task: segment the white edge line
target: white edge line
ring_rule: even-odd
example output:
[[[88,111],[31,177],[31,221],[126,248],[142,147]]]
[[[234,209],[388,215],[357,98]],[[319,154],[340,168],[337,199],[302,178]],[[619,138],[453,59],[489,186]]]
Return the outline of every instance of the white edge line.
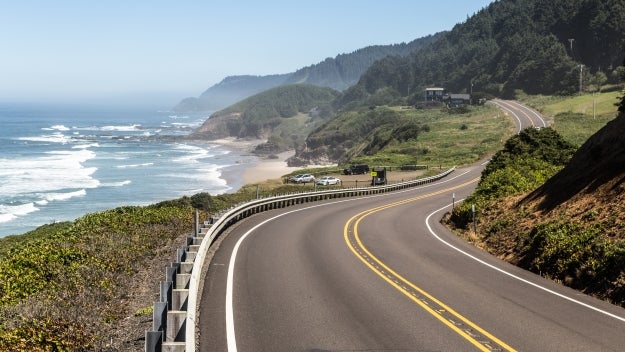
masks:
[[[498,101],[493,101],[494,104],[500,108],[512,114],[517,120],[519,124],[517,125],[519,126],[517,134],[520,134],[522,126],[522,123],[518,115],[510,108],[506,106]]]
[[[434,237],[447,246],[484,265],[503,274],[551,294],[571,302],[582,306],[608,316],[621,321],[625,322],[625,318],[603,310],[565,295],[554,291],[545,287],[515,275],[511,273],[486,262],[458,248],[447,242],[437,235],[431,227],[429,221],[431,216],[449,207],[451,205],[447,205],[434,211],[428,215],[425,221],[429,231]],[[460,200],[456,202],[463,201]]]
[[[542,122],[543,126],[543,127],[547,127],[546,121],[545,121],[541,115],[532,108],[518,102],[514,102],[517,104],[522,107],[526,109],[539,119]]]

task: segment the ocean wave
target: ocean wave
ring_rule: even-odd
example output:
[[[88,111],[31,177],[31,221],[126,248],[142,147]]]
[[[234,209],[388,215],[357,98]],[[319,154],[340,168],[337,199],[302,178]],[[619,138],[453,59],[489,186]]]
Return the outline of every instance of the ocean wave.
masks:
[[[98,187],[101,183],[91,175],[97,171],[97,167],[83,167],[84,162],[97,156],[94,152],[86,149],[68,151],[48,151],[45,156],[34,156],[29,158],[15,159],[6,159],[0,158],[0,198],[11,197],[18,195],[38,194],[54,192],[70,188],[90,189]]]
[[[49,202],[54,201],[61,201],[76,197],[82,197],[86,195],[87,193],[85,189],[81,189],[81,190],[69,192],[61,193],[63,192],[56,192],[43,194],[43,201]]]
[[[101,131],[109,131],[126,132],[130,132],[140,130],[138,129],[142,126],[138,124],[134,124],[130,125],[119,125],[103,126],[98,129]]]
[[[19,205],[0,205],[0,223],[4,222],[8,222],[13,220],[19,216],[23,216],[28,214],[39,210],[39,208],[35,207],[35,204],[33,202]]]
[[[129,180],[125,180],[125,181],[116,182],[108,183],[104,183],[100,186],[105,187],[122,187],[132,183],[133,182]]]
[[[213,147],[205,148],[193,145],[185,144],[176,144],[174,149],[179,150],[184,152],[184,155],[173,159],[172,162],[193,163],[199,163],[201,159],[210,158],[216,156],[213,151]]]
[[[120,169],[129,168],[134,168],[150,166],[154,165],[154,163],[152,162],[145,162],[147,163],[134,164],[122,165],[118,165],[114,167]]]
[[[73,138],[66,136],[60,132],[55,132],[49,135],[45,135],[26,137],[18,137],[15,139],[22,141],[33,142],[54,143],[67,144],[71,142]]]
[[[88,143],[86,144],[81,144],[73,146],[71,147],[74,149],[83,149],[92,148],[96,148],[100,147],[100,144],[98,143]]]
[[[73,126],[71,130],[80,131],[96,131],[103,132],[101,131],[110,132],[132,132],[140,130],[141,126],[140,124],[131,124],[127,125],[116,125],[94,126],[96,125],[88,126]]]
[[[168,173],[160,175],[161,177],[169,179],[180,179],[205,185],[208,187],[199,189],[197,188],[185,191],[185,193],[192,191],[196,192],[204,191],[208,191],[212,193],[223,193],[231,189],[226,180],[222,177],[222,173],[221,171],[225,166],[211,164],[200,168],[195,169],[191,172],[181,173]]]
[[[55,130],[60,131],[68,131],[71,129],[63,125],[54,125],[48,128],[42,128],[42,130],[51,131]]]

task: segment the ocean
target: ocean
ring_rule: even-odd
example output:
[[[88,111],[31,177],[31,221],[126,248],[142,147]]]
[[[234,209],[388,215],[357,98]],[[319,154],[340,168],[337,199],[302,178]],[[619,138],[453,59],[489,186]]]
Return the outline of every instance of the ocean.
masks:
[[[178,138],[186,135],[208,118],[208,114],[178,114],[147,109],[75,106],[13,105],[2,104],[0,110],[0,237],[24,233],[44,224],[75,219],[85,214],[126,205],[146,205],[203,192],[217,195],[238,189],[242,184],[241,169],[253,164],[255,158],[218,144],[183,142]]]

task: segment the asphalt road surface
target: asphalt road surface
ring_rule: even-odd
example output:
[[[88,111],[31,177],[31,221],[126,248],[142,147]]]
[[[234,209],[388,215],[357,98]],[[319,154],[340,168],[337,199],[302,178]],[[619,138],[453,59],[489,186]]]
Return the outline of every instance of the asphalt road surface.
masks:
[[[318,202],[258,214],[236,225],[221,240],[207,272],[200,302],[200,351],[573,351],[623,351],[625,347],[625,310],[579,293],[508,264],[468,244],[438,223],[444,212],[451,210],[452,203],[466,197],[477,184],[483,165],[476,164],[456,171],[439,182],[395,193],[357,198]],[[541,120],[511,102],[495,101],[518,116],[519,125],[538,127]]]

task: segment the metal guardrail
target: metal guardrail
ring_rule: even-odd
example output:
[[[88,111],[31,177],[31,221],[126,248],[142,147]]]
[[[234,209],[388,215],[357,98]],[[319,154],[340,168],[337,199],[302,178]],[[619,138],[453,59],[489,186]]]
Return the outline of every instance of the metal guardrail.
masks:
[[[196,328],[198,309],[198,294],[201,287],[208,252],[215,239],[232,225],[252,215],[266,211],[315,201],[339,198],[364,196],[390,192],[434,182],[454,172],[455,166],[437,175],[416,180],[399,182],[394,184],[371,187],[349,188],[289,194],[257,199],[230,208],[226,212],[203,223],[200,229],[196,213],[194,236],[187,237],[187,244],[177,252],[177,261],[166,268],[166,278],[160,285],[160,301],[154,303],[153,318],[153,329],[145,334],[145,352],[172,351],[196,352]]]

